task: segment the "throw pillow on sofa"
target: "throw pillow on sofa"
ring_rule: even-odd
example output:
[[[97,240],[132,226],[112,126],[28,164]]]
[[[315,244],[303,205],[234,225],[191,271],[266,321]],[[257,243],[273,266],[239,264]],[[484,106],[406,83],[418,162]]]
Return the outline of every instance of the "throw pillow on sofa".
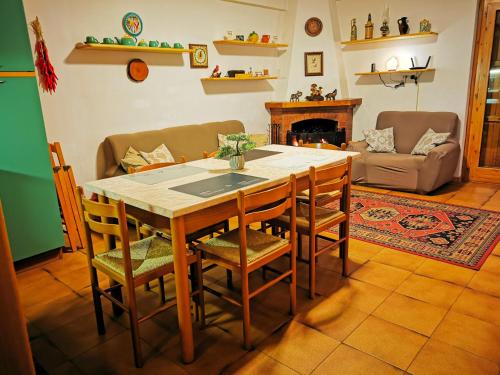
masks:
[[[150,164],[162,163],[169,162],[175,162],[175,160],[168,148],[163,144],[161,144],[161,145],[151,152],[147,153],[147,152],[140,151],[140,155]]]
[[[141,155],[137,150],[130,146],[127,151],[123,159],[121,159],[120,163],[122,167],[125,171],[128,171],[128,168],[131,167],[136,168],[142,166],[149,164],[148,163]]]
[[[392,127],[380,130],[375,129],[363,130],[363,134],[367,143],[368,143],[367,151],[371,152],[390,153],[395,153],[396,151],[394,144],[393,126]]]
[[[255,134],[249,134],[249,136],[250,140],[256,143],[256,147],[260,147],[264,146],[268,144],[268,135],[264,133],[260,134],[261,133],[257,133]],[[218,144],[219,148],[227,144],[231,144],[232,145],[236,143],[237,142],[231,141],[227,141],[226,139],[227,135],[221,134],[219,132],[218,137]]]
[[[427,155],[432,149],[441,144],[445,143],[450,133],[437,133],[430,127],[419,140],[411,152],[412,155]]]

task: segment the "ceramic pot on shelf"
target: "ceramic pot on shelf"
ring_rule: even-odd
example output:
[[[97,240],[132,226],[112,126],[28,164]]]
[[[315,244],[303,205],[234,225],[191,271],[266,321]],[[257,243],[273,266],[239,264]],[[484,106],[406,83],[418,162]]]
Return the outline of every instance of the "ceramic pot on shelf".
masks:
[[[245,162],[244,155],[232,155],[229,160],[230,168],[233,170],[240,170],[244,168]]]
[[[403,17],[397,20],[398,24],[398,27],[401,35],[408,34],[410,28],[408,22],[407,23],[408,18],[407,17]]]

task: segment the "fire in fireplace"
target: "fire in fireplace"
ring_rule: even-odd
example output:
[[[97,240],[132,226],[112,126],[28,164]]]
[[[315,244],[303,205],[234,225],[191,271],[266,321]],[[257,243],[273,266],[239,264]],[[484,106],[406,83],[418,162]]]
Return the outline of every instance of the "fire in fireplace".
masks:
[[[308,119],[296,122],[291,125],[291,131],[287,131],[286,141],[288,145],[292,145],[297,146],[300,139],[305,143],[330,143],[339,146],[346,141],[346,133],[344,128],[338,128],[338,121],[327,119]]]

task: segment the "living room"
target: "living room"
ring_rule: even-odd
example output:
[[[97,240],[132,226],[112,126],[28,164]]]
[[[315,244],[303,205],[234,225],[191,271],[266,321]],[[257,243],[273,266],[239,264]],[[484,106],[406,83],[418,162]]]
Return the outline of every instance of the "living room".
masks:
[[[422,1],[416,4],[407,0],[229,0],[70,2],[65,1],[7,0],[0,6],[9,30],[0,39],[0,112],[5,114],[0,143],[9,156],[2,162],[1,207],[2,301],[15,307],[0,330],[7,339],[0,347],[0,369],[6,373],[102,374],[175,372],[184,373],[325,373],[498,374],[500,370],[500,176],[500,164],[496,76],[500,29],[496,16],[500,3],[492,0]]]

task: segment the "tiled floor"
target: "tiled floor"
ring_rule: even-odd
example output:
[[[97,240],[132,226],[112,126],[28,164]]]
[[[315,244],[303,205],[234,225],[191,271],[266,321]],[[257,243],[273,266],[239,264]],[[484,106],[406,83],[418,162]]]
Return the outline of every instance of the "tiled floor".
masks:
[[[252,307],[253,337],[256,349],[247,353],[242,349],[241,311],[207,293],[207,328],[201,331],[195,325],[196,361],[188,366],[181,363],[175,309],[162,314],[140,326],[146,362],[142,370],[135,369],[133,365],[127,318],[123,316],[117,319],[112,316],[109,304],[105,302],[107,334],[99,337],[96,332],[85,254],[64,254],[64,259],[18,274],[21,298],[26,312],[34,357],[51,374],[220,374],[399,374],[500,374],[500,246],[498,246],[479,272],[353,240],[350,249],[352,275],[343,279],[338,272],[340,264],[337,254],[325,254],[319,261],[318,290],[320,295],[313,302],[306,297],[307,276],[303,265],[299,265],[298,313],[293,319],[287,314],[288,304],[287,285],[280,284],[257,297]],[[420,198],[500,211],[500,191],[498,185],[468,183],[449,186],[430,196]],[[140,288],[139,304],[145,310],[158,302],[156,287],[147,293]],[[216,269],[206,274],[206,283],[223,286],[226,274]],[[171,297],[174,290],[172,278],[167,279],[167,291]],[[255,275],[253,282],[258,283],[261,275]],[[391,194],[399,193],[377,190]]]

